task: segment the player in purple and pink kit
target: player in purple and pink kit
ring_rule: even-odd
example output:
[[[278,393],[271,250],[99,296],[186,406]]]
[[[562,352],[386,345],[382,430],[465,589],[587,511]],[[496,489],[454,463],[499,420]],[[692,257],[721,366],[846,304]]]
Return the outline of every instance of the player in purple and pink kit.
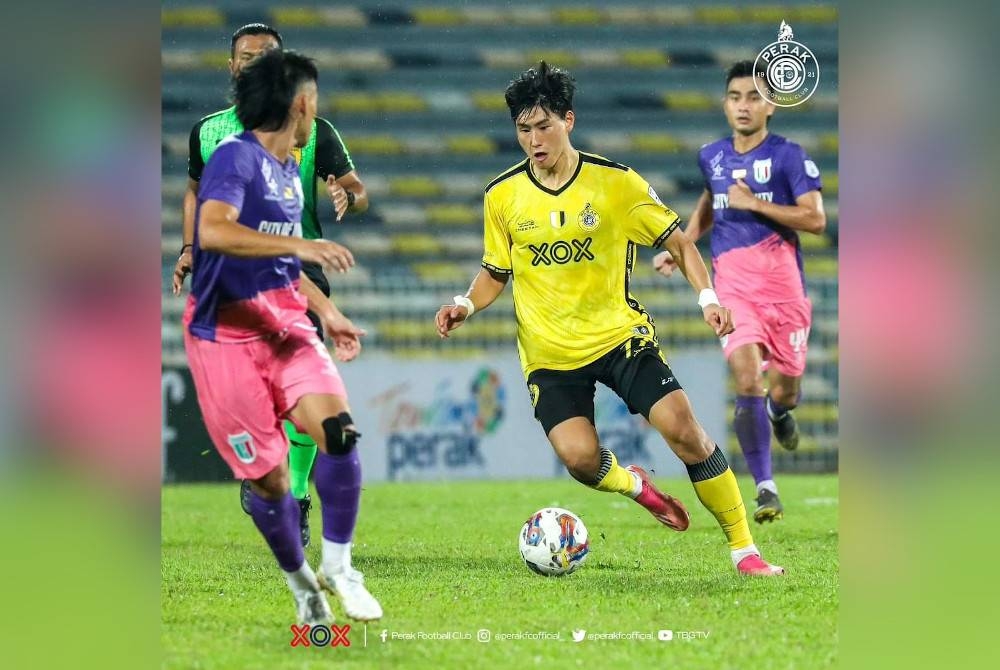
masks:
[[[735,331],[721,340],[737,389],[734,428],[757,488],[755,519],[758,523],[781,518],[784,513],[772,475],[769,422],[779,443],[789,451],[798,448],[799,431],[791,410],[798,404],[811,322],[811,303],[806,293],[798,231],[822,235],[826,224],[819,171],[800,146],[767,130],[767,123],[775,108],[755,89],[752,61],[734,63],[727,74],[724,110],[733,135],[700,148],[698,159],[706,184],[685,231],[694,242],[711,229],[711,249],[716,290],[720,299],[732,310]],[[669,277],[677,266],[666,251],[654,257],[654,268]],[[767,392],[762,371],[767,367]]]
[[[266,52],[244,68],[235,83],[235,110],[246,131],[223,139],[205,167],[198,192],[192,289],[184,315],[186,351],[205,425],[215,446],[237,478],[251,480],[250,516],[270,547],[295,598],[300,623],[328,624],[333,617],[321,587],[339,595],[348,616],[362,621],[381,618],[381,606],[365,588],[362,575],[351,564],[351,545],[360,498],[361,474],[356,442],[359,435],[351,418],[345,387],[329,354],[306,315],[307,306],[318,315],[341,361],[357,356],[362,334],[300,270],[302,260],[345,271],[354,263],[349,251],[333,242],[302,239],[301,224],[303,193],[297,164],[290,150],[307,142],[317,107],[317,71],[311,59],[277,49]],[[288,440],[281,421],[288,418],[319,445],[314,473],[323,517],[322,563],[316,574],[306,562],[299,530],[299,506],[289,491]]]

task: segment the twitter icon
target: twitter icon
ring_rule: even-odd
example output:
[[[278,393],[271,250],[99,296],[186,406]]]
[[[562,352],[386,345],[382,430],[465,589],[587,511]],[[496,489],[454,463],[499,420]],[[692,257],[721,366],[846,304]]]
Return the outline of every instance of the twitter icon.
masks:
[[[582,629],[577,630],[573,630],[572,633],[573,641],[578,643],[583,641],[586,636],[586,630]]]

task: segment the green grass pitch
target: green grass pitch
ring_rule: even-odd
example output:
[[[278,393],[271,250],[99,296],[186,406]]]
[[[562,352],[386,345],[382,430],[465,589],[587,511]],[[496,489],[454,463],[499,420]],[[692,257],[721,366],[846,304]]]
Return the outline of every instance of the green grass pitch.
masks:
[[[681,497],[692,513],[692,527],[683,534],[668,530],[637,505],[620,496],[594,492],[570,480],[371,484],[364,488],[354,556],[370,590],[384,605],[385,619],[366,626],[346,620],[335,597],[330,600],[339,625],[351,622],[350,647],[292,647],[293,601],[264,542],[238,505],[238,484],[165,485],[162,496],[161,638],[165,668],[384,668],[488,668],[529,667],[770,669],[831,667],[836,664],[838,596],[838,481],[835,475],[779,477],[786,518],[766,526],[750,525],[765,558],[784,566],[789,574],[779,579],[743,578],[734,572],[721,531],[697,500],[689,481],[658,481],[663,488]],[[516,536],[528,515],[545,506],[562,506],[580,514],[590,531],[591,554],[579,572],[563,578],[543,578],[528,571],[519,556]],[[473,639],[380,640],[382,632],[466,633]],[[592,633],[651,633],[654,639],[571,639],[577,628]],[[311,564],[318,565],[321,518],[314,492],[313,545],[306,552]],[[558,632],[560,639],[497,639],[501,634]],[[752,513],[752,482],[741,478],[741,489]],[[706,631],[708,638],[680,639],[679,631]],[[660,629],[675,630],[672,642],[656,640]],[[477,640],[480,628],[492,632],[490,643]]]

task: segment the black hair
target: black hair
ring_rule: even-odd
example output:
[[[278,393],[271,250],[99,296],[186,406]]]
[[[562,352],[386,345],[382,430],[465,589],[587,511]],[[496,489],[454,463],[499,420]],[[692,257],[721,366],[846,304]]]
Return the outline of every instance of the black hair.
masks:
[[[575,91],[575,81],[569,73],[559,68],[553,67],[543,60],[539,64],[538,69],[530,68],[511,81],[505,91],[505,99],[510,111],[511,117],[515,122],[526,113],[538,106],[563,118],[573,109],[573,98]]]
[[[754,69],[754,62],[747,60],[735,62],[728,70],[726,76],[726,87],[728,90],[728,86],[732,79],[755,76]]]
[[[273,49],[264,52],[242,69],[234,84],[234,97],[237,117],[246,130],[277,131],[285,125],[291,105],[300,85],[306,81],[318,81],[318,72],[313,60],[292,51]]]
[[[283,48],[283,41],[281,36],[277,30],[266,24],[262,23],[250,23],[241,27],[234,32],[231,39],[231,58],[235,58],[235,45],[240,38],[247,35],[270,35],[276,39],[279,48]]]

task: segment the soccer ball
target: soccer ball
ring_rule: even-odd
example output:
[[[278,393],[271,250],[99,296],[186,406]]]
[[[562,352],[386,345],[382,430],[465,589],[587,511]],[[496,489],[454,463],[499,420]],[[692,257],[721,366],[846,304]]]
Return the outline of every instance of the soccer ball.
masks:
[[[528,568],[538,574],[545,576],[560,576],[574,572],[584,563],[589,552],[588,532],[583,522],[577,515],[563,508],[552,507],[542,509],[531,516],[522,527],[519,538],[520,553]]]

